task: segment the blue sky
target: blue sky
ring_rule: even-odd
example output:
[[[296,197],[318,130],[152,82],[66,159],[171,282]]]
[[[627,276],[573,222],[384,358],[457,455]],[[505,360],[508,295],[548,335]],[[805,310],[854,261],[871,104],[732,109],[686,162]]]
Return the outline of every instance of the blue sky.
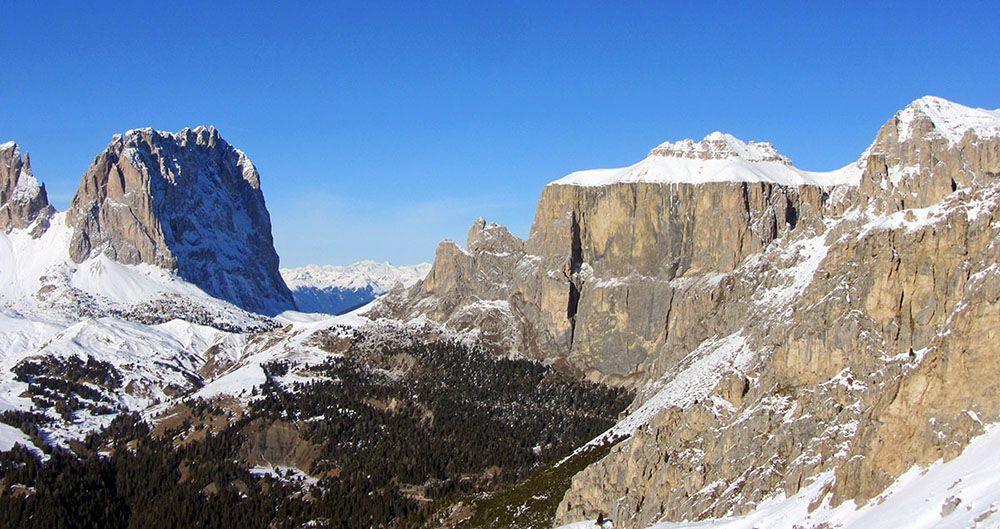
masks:
[[[813,2],[735,4],[708,2],[637,2],[283,3],[282,7],[251,2],[45,3],[4,4],[5,29],[0,34],[0,141],[15,140],[32,155],[32,164],[59,209],[65,208],[88,164],[118,131],[147,126],[168,130],[213,123],[230,143],[247,151],[260,170],[282,265],[349,262],[366,258],[404,263],[428,260],[443,237],[463,241],[469,225],[480,214],[527,236],[541,189],[548,182],[577,169],[622,166],[636,161],[657,143],[724,130],[742,138],[770,141],[801,168],[828,170],[853,161],[893,112],[921,95],[934,94],[975,107],[1000,108],[1000,8],[995,3],[839,3],[821,8]]]

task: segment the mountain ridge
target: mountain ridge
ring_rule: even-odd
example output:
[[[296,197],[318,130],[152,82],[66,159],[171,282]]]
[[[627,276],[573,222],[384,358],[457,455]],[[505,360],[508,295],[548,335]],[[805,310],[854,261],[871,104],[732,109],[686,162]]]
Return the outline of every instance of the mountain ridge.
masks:
[[[963,125],[922,110],[933,99],[923,98],[891,115],[840,183],[775,178],[759,167],[789,167],[778,161],[749,161],[736,157],[686,157],[712,145],[683,142],[681,162],[701,168],[728,163],[718,178],[706,178],[682,164],[655,175],[652,163],[580,182],[557,181],[544,187],[529,238],[506,237],[502,252],[454,249],[442,242],[427,280],[376,302],[372,314],[407,319],[426,318],[457,330],[480,329],[501,354],[524,354],[600,382],[634,388],[639,392],[626,417],[604,439],[618,442],[609,455],[575,476],[558,509],[556,521],[563,524],[610,513],[622,527],[635,528],[666,520],[694,520],[746,514],[772,493],[791,495],[821,479],[821,502],[870,501],[910,467],[953,457],[988,423],[1000,420],[1000,405],[981,395],[1000,390],[989,373],[1000,373],[1000,351],[985,327],[1000,309],[997,268],[1000,229],[993,219],[1000,214],[1000,140],[986,118]],[[993,115],[949,102],[947,115]],[[484,278],[490,289],[470,290],[470,278]],[[470,231],[470,242],[487,228],[479,222]]]
[[[179,446],[226,448],[228,481],[201,474],[191,497],[215,498],[277,484],[276,467],[300,477],[287,498],[381,490],[390,496],[381,517],[420,505],[419,516],[400,521],[401,527],[467,527],[478,504],[496,513],[528,513],[524,519],[562,525],[609,514],[624,529],[689,520],[706,526],[774,521],[773,509],[790,513],[781,523],[818,526],[879,515],[871,506],[900,504],[893,484],[919,482],[920,468],[955,481],[931,483],[919,512],[946,522],[992,523],[997,508],[976,491],[997,478],[968,479],[969,458],[994,446],[1000,415],[1000,342],[995,324],[1000,318],[1000,136],[993,134],[989,112],[922,97],[887,120],[841,184],[829,186],[790,166],[775,148],[712,133],[705,141],[664,143],[648,159],[680,160],[680,173],[630,173],[638,178],[594,179],[599,185],[545,185],[528,239],[480,217],[471,226],[464,247],[443,240],[427,275],[407,288],[395,288],[364,312],[336,317],[285,312],[271,318],[242,310],[172,271],[169,241],[177,226],[158,226],[157,189],[131,203],[112,175],[167,186],[210,176],[171,154],[173,145],[221,142],[213,128],[197,128],[169,134],[138,128],[114,140],[113,146],[136,142],[134,154],[116,148],[83,179],[91,184],[73,223],[65,211],[0,234],[0,414],[25,435],[0,427],[0,444],[26,442],[71,447],[88,432],[122,432],[111,422],[134,411],[169,436],[161,447],[168,460]],[[482,444],[516,455],[526,469],[567,456],[545,469],[555,482],[533,482],[472,501],[439,484],[489,491],[509,463],[501,460],[454,481],[444,465],[432,474],[402,463],[399,480],[381,489],[353,451],[354,490],[339,489],[346,459],[334,457],[345,446],[360,448],[370,439],[337,437],[347,431],[378,432],[379,451],[435,428],[446,435],[462,430],[449,413],[463,402],[506,421],[499,433],[517,432],[518,394],[496,409],[484,387],[565,390],[580,382],[580,394],[632,399],[619,417],[590,416],[586,444],[569,455],[559,429],[545,424],[508,446],[496,447],[496,430],[481,429]],[[223,148],[202,158],[237,186],[259,184],[259,176],[245,155]],[[571,428],[591,410],[571,393],[553,416]],[[126,457],[144,434],[119,439],[114,458]],[[304,284],[321,279],[334,267],[297,271]],[[125,209],[150,221],[131,224],[104,210]],[[470,392],[453,394],[438,379],[442,371]],[[455,452],[474,462],[476,447],[459,441]],[[362,273],[341,283],[367,285],[376,275]],[[431,399],[413,400],[412,383],[419,383]],[[402,426],[396,437],[380,435],[384,426]],[[520,527],[515,517],[491,525]],[[345,382],[364,394],[344,396]],[[533,373],[530,384],[510,373]]]
[[[387,293],[398,285],[406,289],[425,277],[431,267],[430,263],[396,266],[388,262],[379,262],[371,260],[364,260],[347,265],[309,265],[298,267],[280,269],[282,276],[292,291],[298,310],[305,312],[315,312],[333,314],[340,314],[360,307]]]

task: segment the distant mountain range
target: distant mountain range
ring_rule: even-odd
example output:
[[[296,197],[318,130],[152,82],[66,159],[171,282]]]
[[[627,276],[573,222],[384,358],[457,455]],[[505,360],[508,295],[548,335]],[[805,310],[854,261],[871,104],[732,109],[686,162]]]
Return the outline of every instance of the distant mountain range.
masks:
[[[280,273],[291,290],[299,311],[315,313],[340,314],[350,311],[366,304],[391,290],[398,285],[408,288],[425,277],[431,268],[430,263],[396,266],[386,262],[376,262],[369,259],[347,265],[309,265],[302,267],[281,269]]]

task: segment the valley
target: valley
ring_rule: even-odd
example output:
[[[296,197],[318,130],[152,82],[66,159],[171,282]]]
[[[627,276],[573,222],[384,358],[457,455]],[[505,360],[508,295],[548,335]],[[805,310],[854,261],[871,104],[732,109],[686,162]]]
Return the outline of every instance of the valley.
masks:
[[[86,171],[67,211],[56,211],[17,143],[0,145],[0,512],[0,527],[176,527],[590,528],[599,516],[611,516],[618,529],[702,527],[863,527],[895,525],[909,513],[921,512],[918,527],[991,527],[1000,522],[989,461],[1000,413],[997,323],[1000,319],[1000,113],[927,96],[892,114],[857,160],[829,173],[800,170],[773,145],[720,133],[653,146],[645,158],[628,167],[575,172],[544,186],[528,238],[479,217],[462,245],[444,240],[431,264],[398,267],[366,260],[355,265],[280,268],[256,165],[211,126],[168,132],[140,128],[115,136]]]

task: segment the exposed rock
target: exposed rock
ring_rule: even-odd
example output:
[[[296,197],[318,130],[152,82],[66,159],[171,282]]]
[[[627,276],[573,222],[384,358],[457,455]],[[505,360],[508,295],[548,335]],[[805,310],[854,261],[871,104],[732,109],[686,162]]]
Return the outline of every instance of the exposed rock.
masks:
[[[47,221],[55,211],[48,202],[45,186],[36,179],[31,169],[30,160],[26,154],[23,161],[18,145],[12,141],[0,145],[0,229],[5,230],[27,228],[38,220],[37,230],[43,231],[48,227]]]
[[[863,206],[870,201],[880,211],[891,212],[909,208],[923,208],[936,203],[956,189],[991,182],[1000,172],[1000,112],[965,107],[936,97],[925,97],[915,101],[892,118],[880,129],[873,143],[861,158],[868,168],[859,190]]]
[[[811,186],[785,186],[763,181],[749,182],[674,183],[614,183],[602,186],[553,184],[544,188],[529,239],[523,243],[498,226],[478,221],[471,230],[467,252],[447,240],[439,246],[432,271],[424,281],[408,291],[389,296],[374,313],[406,319],[422,315],[460,330],[480,328],[487,320],[494,329],[508,327],[517,331],[502,341],[518,353],[564,364],[594,380],[633,386],[649,381],[678,359],[665,350],[687,351],[707,336],[699,321],[713,308],[711,299],[707,305],[702,288],[690,288],[697,282],[712,283],[776,239],[821,223],[829,190]],[[753,144],[759,163],[788,163],[767,144]],[[499,248],[487,248],[474,239],[477,233],[497,233]],[[700,155],[714,161],[734,148],[726,143]],[[688,158],[709,148],[681,142],[680,157]],[[468,311],[478,306],[483,313],[474,317]],[[662,145],[652,156],[664,156]]]
[[[246,155],[223,140],[215,128],[198,127],[173,134],[146,129],[132,130],[114,140],[94,161],[84,176],[67,213],[67,222],[75,229],[69,253],[77,263],[101,252],[124,264],[146,263],[172,270],[210,294],[252,311],[272,314],[294,307],[293,297],[278,272],[278,257],[273,248],[270,220],[261,191],[258,172]]]
[[[392,293],[380,309],[396,316],[481,325],[481,319],[454,317],[472,291],[509,306],[512,351],[565,365],[595,380],[640,388],[632,413],[605,437],[625,438],[610,454],[575,477],[559,508],[557,524],[611,514],[621,528],[644,527],[658,520],[698,519],[745,513],[776,492],[792,494],[817,479],[826,480],[815,503],[871,500],[908,468],[955,456],[984,425],[1000,419],[1000,334],[1000,267],[1000,112],[970,109],[934,98],[921,98],[892,118],[857,162],[828,175],[798,171],[769,145],[736,143],[724,136],[660,146],[644,161],[624,169],[576,173],[545,187],[530,236],[516,262],[506,263],[452,246],[440,248],[431,278],[408,291]],[[495,271],[502,266],[511,276],[487,274],[506,284],[476,282],[482,266]]]
[[[497,344],[501,349],[508,350],[516,347],[516,336],[513,332],[508,295],[516,267],[524,256],[524,243],[503,227],[479,218],[470,229],[467,241],[468,250],[464,250],[452,241],[444,241],[437,248],[435,262],[425,279],[407,289],[398,288],[381,301],[370,314],[374,317],[389,316],[404,319],[424,316],[460,331],[474,329],[481,332],[487,341]]]

